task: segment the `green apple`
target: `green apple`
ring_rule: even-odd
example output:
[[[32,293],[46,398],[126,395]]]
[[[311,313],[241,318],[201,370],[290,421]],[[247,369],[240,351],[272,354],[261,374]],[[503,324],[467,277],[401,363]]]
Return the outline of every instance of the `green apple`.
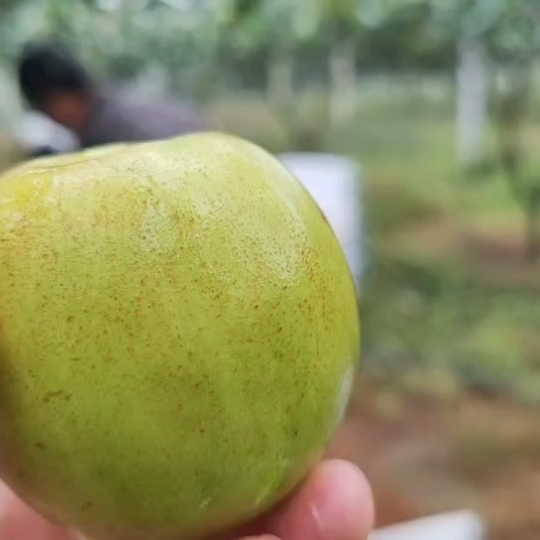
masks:
[[[45,516],[98,540],[162,540],[195,538],[245,522],[265,512],[295,488],[321,456],[345,409],[359,354],[359,322],[354,284],[338,241],[318,207],[299,182],[270,154],[249,142],[224,134],[204,133],[164,141],[114,146],[66,156],[44,158],[19,166],[0,179],[0,475],[17,494]]]

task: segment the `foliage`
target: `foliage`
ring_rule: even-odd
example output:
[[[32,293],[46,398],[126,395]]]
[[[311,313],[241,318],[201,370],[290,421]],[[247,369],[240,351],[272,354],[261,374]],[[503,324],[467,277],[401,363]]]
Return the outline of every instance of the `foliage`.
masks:
[[[426,1],[416,0],[305,0],[298,2],[291,0],[98,0],[3,0],[0,4],[0,56],[10,62],[26,40],[37,35],[59,35],[79,49],[84,56],[104,76],[129,80],[161,67],[165,84],[176,90],[198,93],[197,78],[202,70],[217,71],[225,81],[227,67],[247,72],[260,70],[261,62],[276,50],[285,50],[300,57],[302,63],[315,55],[319,60],[313,64],[313,72],[319,71],[334,44],[343,40],[355,40],[358,65],[368,65],[373,58],[400,58],[403,63],[446,47],[444,40],[430,39],[435,35],[426,29],[427,16]]]

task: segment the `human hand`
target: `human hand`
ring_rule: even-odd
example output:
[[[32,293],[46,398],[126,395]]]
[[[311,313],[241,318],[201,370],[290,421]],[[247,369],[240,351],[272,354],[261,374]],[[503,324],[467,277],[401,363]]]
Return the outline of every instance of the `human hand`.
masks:
[[[347,462],[336,460],[327,460],[318,465],[297,492],[269,515],[233,534],[217,537],[212,540],[232,540],[239,538],[255,540],[366,540],[372,526],[374,513],[371,491],[365,478],[355,466]],[[9,490],[0,483],[0,540],[77,540],[70,532],[49,523],[13,496]]]

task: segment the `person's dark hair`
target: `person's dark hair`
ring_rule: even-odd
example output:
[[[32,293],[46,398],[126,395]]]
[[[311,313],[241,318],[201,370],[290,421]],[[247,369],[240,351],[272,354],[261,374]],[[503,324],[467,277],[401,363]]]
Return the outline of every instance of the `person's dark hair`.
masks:
[[[66,46],[57,42],[31,42],[24,47],[18,61],[17,69],[20,88],[23,95],[30,106],[39,109],[44,105],[48,96],[54,92],[82,92],[89,91],[92,85],[91,77],[84,67],[75,57]]]

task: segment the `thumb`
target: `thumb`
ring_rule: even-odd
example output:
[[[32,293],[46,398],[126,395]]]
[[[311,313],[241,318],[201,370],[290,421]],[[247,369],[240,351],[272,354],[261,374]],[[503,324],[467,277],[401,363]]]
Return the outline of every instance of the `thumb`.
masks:
[[[365,477],[357,467],[350,463],[338,460],[329,460],[319,465],[307,480],[296,496],[292,498],[284,508],[279,509],[275,515],[271,517],[266,530],[274,534],[283,540],[366,540],[373,526],[374,512],[371,490]]]
[[[0,482],[0,539],[5,540],[74,540],[65,530],[50,523],[33,510],[19,500],[4,484]]]

